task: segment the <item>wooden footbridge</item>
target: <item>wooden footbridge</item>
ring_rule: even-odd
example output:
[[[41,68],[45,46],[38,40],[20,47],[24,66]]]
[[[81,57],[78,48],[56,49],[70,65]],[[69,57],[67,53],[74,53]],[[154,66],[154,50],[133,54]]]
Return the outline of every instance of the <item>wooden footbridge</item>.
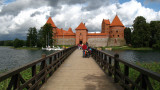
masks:
[[[14,70],[4,73],[0,75],[0,89],[15,90],[48,90],[123,90],[121,89],[130,90],[154,90],[154,84],[150,82],[153,80],[158,83],[160,83],[160,74],[153,72],[133,64],[125,61],[118,58],[119,57],[117,54],[113,56],[101,51],[92,48],[92,54],[90,58],[82,58],[82,51],[78,50],[76,46],[60,51],[56,52],[48,56],[42,54],[42,58],[38,60],[32,62],[26,65]],[[131,75],[130,76],[131,69],[136,71],[138,73],[137,77],[135,74],[135,81]],[[28,76],[22,75],[24,74],[22,73],[27,71],[27,69],[30,76]],[[157,87],[160,88],[160,86]],[[28,77],[27,79],[25,78]],[[7,86],[5,87],[2,86]]]

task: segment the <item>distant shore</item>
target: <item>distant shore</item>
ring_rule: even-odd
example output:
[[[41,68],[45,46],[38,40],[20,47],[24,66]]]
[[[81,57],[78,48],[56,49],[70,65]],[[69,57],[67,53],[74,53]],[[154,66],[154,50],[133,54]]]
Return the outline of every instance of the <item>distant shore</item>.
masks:
[[[108,50],[106,49],[115,50],[154,50],[152,48],[146,47],[137,48],[126,46],[108,46],[106,47],[98,47],[96,48],[101,48],[103,50]]]
[[[15,49],[20,49],[33,50],[40,50],[42,48],[34,47],[17,47],[19,48],[9,47]]]

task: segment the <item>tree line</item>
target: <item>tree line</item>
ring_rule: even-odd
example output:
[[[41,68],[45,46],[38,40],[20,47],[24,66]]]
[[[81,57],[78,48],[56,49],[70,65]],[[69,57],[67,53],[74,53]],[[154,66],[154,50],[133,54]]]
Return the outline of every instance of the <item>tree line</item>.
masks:
[[[127,27],[124,30],[124,37],[126,41],[126,44],[131,45],[133,47],[149,47],[153,48],[160,49],[160,21],[152,21],[149,23],[147,23],[145,18],[143,16],[140,16],[136,17],[133,23],[133,28],[132,32],[131,29]],[[51,24],[45,24],[44,27],[43,25],[39,31],[34,27],[32,27],[28,29],[27,38],[26,40],[21,40],[17,38],[14,40],[0,41],[0,46],[14,46],[15,48],[18,47],[26,46],[29,47],[40,47],[53,46],[54,39],[53,38],[53,30],[52,32],[53,26],[52,28]]]
[[[133,47],[149,47],[153,48],[160,49],[160,21],[152,21],[149,23],[147,23],[145,18],[143,16],[139,16],[135,18],[133,25],[133,29],[132,33],[130,28],[125,28],[124,33],[124,37],[125,39],[127,44],[132,46]]]
[[[21,40],[17,38],[14,40],[12,40],[0,41],[0,46],[14,46],[16,48],[25,46],[30,47],[40,47],[53,46],[54,39],[53,38],[53,30],[52,32],[53,26],[52,28],[51,24],[46,23],[44,26],[43,25],[39,31],[36,31],[38,30],[34,27],[30,27],[28,30],[28,31],[27,35],[26,40]]]

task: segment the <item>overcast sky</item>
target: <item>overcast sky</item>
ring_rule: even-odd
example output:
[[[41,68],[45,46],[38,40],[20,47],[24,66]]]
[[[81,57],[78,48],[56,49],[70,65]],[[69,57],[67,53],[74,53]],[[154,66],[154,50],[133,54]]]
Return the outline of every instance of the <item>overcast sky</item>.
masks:
[[[70,27],[72,27],[72,28],[75,33],[75,28],[81,23],[79,22],[84,22],[90,33],[91,32],[100,32],[101,30],[101,23],[103,19],[109,19],[112,23],[112,21],[116,14],[117,14],[122,22],[125,26],[132,26],[134,18],[138,16],[143,16],[146,18],[147,22],[149,22],[153,20],[160,20],[160,0],[0,0],[0,40],[12,40],[16,38],[22,39],[26,39],[26,32],[27,34],[29,28],[31,27],[35,27],[39,30],[46,22],[49,16],[50,17],[51,17],[55,24],[58,28],[62,28],[66,30]]]

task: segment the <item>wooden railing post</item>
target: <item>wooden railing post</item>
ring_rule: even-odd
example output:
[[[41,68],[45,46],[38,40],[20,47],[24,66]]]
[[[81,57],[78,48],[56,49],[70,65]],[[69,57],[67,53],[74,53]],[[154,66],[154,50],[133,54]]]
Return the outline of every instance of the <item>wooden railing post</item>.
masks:
[[[112,76],[111,69],[111,68],[112,62],[111,64],[112,60],[111,62],[111,57],[109,57],[109,61],[108,74],[110,76]]]
[[[36,65],[32,66],[32,76],[33,78],[36,74]],[[32,86],[34,84],[36,80],[35,79],[32,83]]]
[[[104,54],[104,63],[105,61],[104,66],[104,67],[105,72],[108,66],[107,61],[107,56],[108,55]]]
[[[50,66],[53,62],[52,57],[50,57],[49,60],[49,64]],[[50,77],[53,73],[53,72],[52,70],[49,74]],[[52,65],[51,68],[49,69],[52,69]]]
[[[147,77],[143,74],[142,73],[141,81],[140,85],[142,89],[143,88],[145,90],[147,90],[147,84],[145,80],[145,77]]]
[[[125,77],[129,77],[129,67],[126,65],[124,65],[124,75]],[[127,86],[129,83],[126,78],[124,78],[124,82]],[[123,88],[126,90],[127,90],[127,88]]]
[[[117,83],[118,81],[119,80],[115,77],[118,76],[116,69],[117,71],[118,69],[118,63],[117,58],[118,60],[119,56],[120,55],[116,54],[114,56],[114,82]]]
[[[41,62],[40,71],[46,68],[46,60],[44,60]],[[44,84],[46,80],[46,75],[42,81],[42,84]],[[46,58],[46,54],[42,54],[42,58]],[[45,69],[44,73],[43,72],[41,78],[44,74],[45,75],[46,71]]]

